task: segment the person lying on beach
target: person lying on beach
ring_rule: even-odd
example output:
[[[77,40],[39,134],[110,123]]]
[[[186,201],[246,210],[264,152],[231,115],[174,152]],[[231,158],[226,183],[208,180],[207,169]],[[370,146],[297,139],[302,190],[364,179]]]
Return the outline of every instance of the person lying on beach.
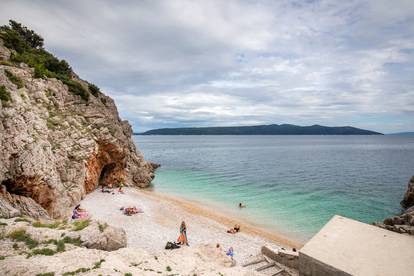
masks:
[[[101,188],[101,192],[104,193],[111,193],[112,191],[112,190],[102,185]]]
[[[84,219],[88,217],[89,216],[87,211],[84,209],[80,208],[80,204],[78,204],[74,209],[72,215],[72,219]]]
[[[239,204],[239,208],[245,208],[247,206],[245,205],[240,202]]]
[[[237,223],[234,227],[228,230],[227,229],[227,233],[235,234],[240,231],[240,225],[238,224]]]
[[[183,220],[180,226],[180,234],[177,240],[177,243],[182,245],[186,245],[189,246],[187,238],[186,229],[186,225],[184,221]]]
[[[123,207],[120,209],[125,215],[130,216],[134,214],[143,213],[143,210],[134,206],[133,207],[129,207],[125,208]]]

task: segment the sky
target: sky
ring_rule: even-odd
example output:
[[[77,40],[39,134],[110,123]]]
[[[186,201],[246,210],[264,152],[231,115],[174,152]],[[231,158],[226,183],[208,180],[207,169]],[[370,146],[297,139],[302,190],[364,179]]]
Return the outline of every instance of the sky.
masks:
[[[333,1],[235,1],[229,0],[181,1],[114,1],[96,0],[48,1],[0,0],[0,22],[3,26],[11,19],[18,20],[45,38],[45,48],[60,58],[67,60],[80,77],[98,85],[102,91],[114,99],[122,118],[129,120],[135,132],[164,127],[215,126],[274,124],[322,125],[335,126],[349,125],[384,132],[414,131],[414,4],[413,0]]]

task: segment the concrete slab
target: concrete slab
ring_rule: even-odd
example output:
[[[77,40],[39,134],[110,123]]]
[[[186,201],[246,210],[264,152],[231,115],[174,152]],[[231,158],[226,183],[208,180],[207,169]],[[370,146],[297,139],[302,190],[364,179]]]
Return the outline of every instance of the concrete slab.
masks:
[[[308,242],[304,246],[299,253],[299,271],[300,275],[342,275],[387,276],[391,275],[406,276],[414,276],[414,237],[396,233],[374,226],[336,215]]]

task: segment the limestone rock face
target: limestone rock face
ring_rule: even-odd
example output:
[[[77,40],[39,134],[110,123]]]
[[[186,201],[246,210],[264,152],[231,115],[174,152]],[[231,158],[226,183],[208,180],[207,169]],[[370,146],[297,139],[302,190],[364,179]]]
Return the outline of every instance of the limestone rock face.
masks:
[[[376,225],[383,228],[396,232],[405,234],[414,235],[414,175],[409,181],[407,190],[402,201],[401,200],[401,205],[404,209],[400,215],[387,218],[381,223],[373,223]]]
[[[24,214],[34,217],[46,217],[61,218],[69,215],[71,208],[75,205],[88,193],[94,190],[98,184],[111,185],[122,181],[128,186],[147,187],[154,176],[152,167],[136,149],[132,139],[132,129],[128,122],[120,119],[114,101],[100,92],[90,96],[87,102],[79,96],[69,92],[68,87],[59,80],[52,78],[34,78],[34,70],[23,63],[17,65],[6,61],[10,56],[10,51],[4,47],[0,39],[0,57],[3,61],[0,65],[0,86],[4,86],[10,94],[11,101],[0,101],[0,217],[11,217]],[[6,70],[23,81],[23,87],[20,88],[9,80],[6,74]],[[83,86],[87,87],[87,82],[77,79]]]

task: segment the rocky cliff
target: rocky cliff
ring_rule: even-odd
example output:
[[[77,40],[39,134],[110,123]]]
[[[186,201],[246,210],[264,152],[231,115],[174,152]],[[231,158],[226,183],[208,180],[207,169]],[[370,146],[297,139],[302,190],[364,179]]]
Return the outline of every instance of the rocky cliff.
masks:
[[[154,176],[152,165],[144,160],[142,156],[137,150],[131,138],[132,130],[128,122],[120,119],[114,101],[103,93],[95,86],[79,78],[64,61],[60,61],[42,48],[42,39],[40,44],[28,44],[26,37],[32,35],[24,26],[11,27],[3,26],[0,30],[0,216],[5,218],[23,215],[34,217],[48,217],[59,218],[67,216],[71,208],[75,205],[88,193],[94,190],[98,184],[107,185],[123,182],[128,186],[147,187]]]
[[[404,209],[400,215],[387,218],[381,223],[373,223],[378,226],[395,232],[407,234],[414,235],[414,175],[410,180],[408,184],[407,190],[402,201],[401,200],[401,205]]]

